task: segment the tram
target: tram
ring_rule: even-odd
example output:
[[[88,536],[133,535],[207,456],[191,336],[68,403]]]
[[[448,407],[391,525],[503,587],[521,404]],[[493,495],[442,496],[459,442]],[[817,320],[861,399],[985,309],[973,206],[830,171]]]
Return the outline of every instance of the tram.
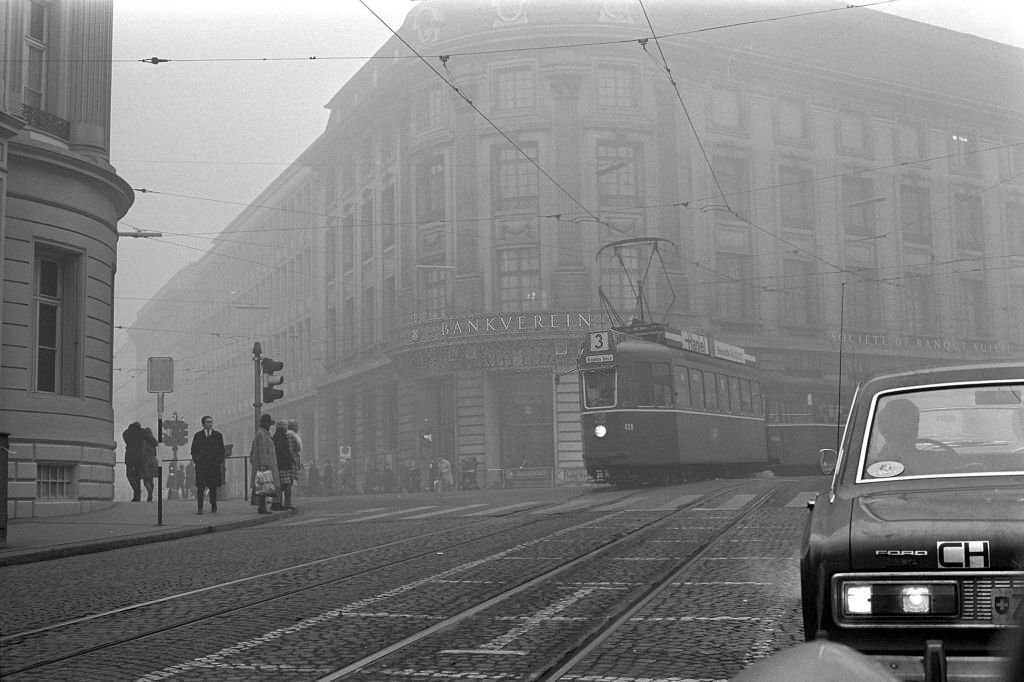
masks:
[[[616,485],[665,484],[714,475],[746,475],[770,467],[762,389],[751,358],[741,348],[697,334],[672,329],[662,324],[640,323],[590,333],[581,347],[577,364],[583,437],[583,458],[589,477]]]

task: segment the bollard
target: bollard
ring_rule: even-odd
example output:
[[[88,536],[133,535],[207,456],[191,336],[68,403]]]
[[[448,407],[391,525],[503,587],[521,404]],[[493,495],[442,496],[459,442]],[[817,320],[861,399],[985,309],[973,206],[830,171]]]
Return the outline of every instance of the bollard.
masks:
[[[158,521],[157,525],[162,527],[163,523],[162,521],[163,497],[163,466],[158,466],[157,497]]]

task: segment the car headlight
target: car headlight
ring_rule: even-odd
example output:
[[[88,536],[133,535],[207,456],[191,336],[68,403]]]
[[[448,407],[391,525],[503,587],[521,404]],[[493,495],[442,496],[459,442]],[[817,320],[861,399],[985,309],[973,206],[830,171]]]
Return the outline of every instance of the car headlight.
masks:
[[[955,582],[845,582],[840,585],[843,615],[853,617],[881,616],[885,617],[900,616],[955,616],[958,612],[957,586]]]
[[[607,434],[607,428],[605,424],[596,424],[594,427],[594,433],[595,437],[600,438],[604,438]]]

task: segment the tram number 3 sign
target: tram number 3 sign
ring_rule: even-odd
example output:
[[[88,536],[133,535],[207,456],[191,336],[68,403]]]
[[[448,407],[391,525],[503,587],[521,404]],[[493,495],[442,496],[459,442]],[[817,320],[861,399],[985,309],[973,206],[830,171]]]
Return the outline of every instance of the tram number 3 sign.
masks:
[[[589,333],[589,352],[609,352],[613,350],[611,346],[611,331],[599,331]]]

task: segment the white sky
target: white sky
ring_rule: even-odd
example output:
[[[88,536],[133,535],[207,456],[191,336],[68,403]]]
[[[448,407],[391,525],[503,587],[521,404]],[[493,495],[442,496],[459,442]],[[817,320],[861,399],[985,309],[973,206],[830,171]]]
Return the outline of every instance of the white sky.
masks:
[[[130,186],[160,193],[137,193],[135,204],[121,223],[121,230],[142,229],[164,232],[164,239],[121,239],[116,287],[115,325],[130,325],[141,306],[181,267],[198,258],[217,234],[325,129],[327,113],[323,106],[358,68],[391,34],[356,0],[248,0],[242,2],[215,0],[115,0],[111,161]],[[895,0],[878,10],[1024,47],[1024,0]],[[368,4],[396,29],[414,3],[409,0],[367,0]],[[806,0],[810,9],[846,4],[837,0]],[[154,56],[178,61],[156,65],[137,61]],[[127,341],[120,330],[115,336],[115,347]],[[265,59],[269,61],[214,61],[232,59]]]

